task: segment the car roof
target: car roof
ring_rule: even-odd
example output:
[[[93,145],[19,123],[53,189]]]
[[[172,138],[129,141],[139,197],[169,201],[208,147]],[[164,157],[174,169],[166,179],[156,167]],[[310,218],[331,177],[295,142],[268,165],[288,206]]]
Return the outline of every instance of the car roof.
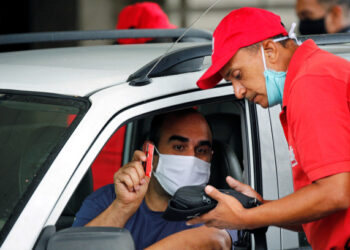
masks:
[[[128,76],[149,62],[162,55],[172,44],[166,43],[161,44],[118,45],[92,46],[63,48],[47,49],[0,53],[0,89],[5,90],[12,90],[42,92],[74,96],[86,96],[90,94],[106,87],[127,81]],[[196,45],[196,43],[179,43],[173,49],[178,49]]]

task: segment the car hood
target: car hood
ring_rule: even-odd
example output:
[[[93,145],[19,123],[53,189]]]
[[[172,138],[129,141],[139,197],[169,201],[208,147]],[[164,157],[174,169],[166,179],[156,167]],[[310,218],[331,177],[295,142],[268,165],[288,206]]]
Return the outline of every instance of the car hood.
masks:
[[[101,89],[126,81],[129,75],[152,60],[160,56],[169,48],[171,44],[142,44],[140,45],[114,45],[49,49],[0,53],[0,89],[5,90],[13,90],[41,92],[77,96],[86,96]],[[177,44],[175,48],[181,48],[194,45],[190,43]]]

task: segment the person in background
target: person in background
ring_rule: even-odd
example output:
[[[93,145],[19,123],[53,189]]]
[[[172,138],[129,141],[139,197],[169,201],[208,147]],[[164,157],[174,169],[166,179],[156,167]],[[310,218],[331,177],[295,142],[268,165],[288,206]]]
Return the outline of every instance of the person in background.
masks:
[[[135,151],[132,161],[121,168],[114,176],[114,184],[104,186],[87,197],[77,215],[73,226],[98,226],[121,227],[128,229],[131,233],[137,249],[231,249],[232,242],[237,241],[237,232],[233,230],[221,230],[204,226],[187,226],[184,221],[176,222],[163,220],[162,215],[167,207],[169,200],[179,187],[191,185],[202,185],[208,182],[210,174],[210,163],[212,156],[212,135],[208,124],[203,116],[197,111],[193,109],[187,109],[157,116],[153,120],[151,125],[150,138],[159,152],[154,155],[154,168],[150,179],[146,176],[141,163],[146,157],[142,151]]]
[[[302,35],[322,34],[329,33],[345,33],[350,32],[350,0],[297,0],[295,10],[296,8],[296,13],[300,21],[299,26],[299,30]]]
[[[168,16],[164,12],[158,4],[153,2],[141,2],[126,7],[120,12],[116,26],[116,29],[173,29],[177,28],[177,26],[169,22]],[[130,38],[126,39],[118,39],[117,42],[119,44],[136,44],[154,42],[167,42],[163,39],[145,38],[138,38],[136,39]],[[173,41],[168,39],[170,43]]]

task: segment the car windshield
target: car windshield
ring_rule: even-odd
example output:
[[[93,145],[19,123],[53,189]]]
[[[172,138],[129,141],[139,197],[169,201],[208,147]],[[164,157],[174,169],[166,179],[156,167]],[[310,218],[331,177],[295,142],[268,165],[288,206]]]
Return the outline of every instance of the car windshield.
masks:
[[[0,205],[0,229],[3,233],[12,224],[30,196],[29,194],[35,187],[44,174],[64,143],[68,138],[74,128],[85,112],[87,105],[85,100],[77,100],[70,98],[60,98],[59,96],[49,97],[43,97],[31,95],[19,94],[8,94],[0,93]]]

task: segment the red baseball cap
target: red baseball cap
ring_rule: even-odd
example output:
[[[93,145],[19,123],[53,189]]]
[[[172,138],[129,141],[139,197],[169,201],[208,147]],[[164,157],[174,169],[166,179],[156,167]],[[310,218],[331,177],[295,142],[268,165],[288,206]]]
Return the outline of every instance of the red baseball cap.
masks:
[[[115,29],[166,29],[177,28],[176,26],[170,23],[167,16],[158,4],[153,2],[143,2],[126,6],[120,13],[118,17],[118,21]],[[136,39],[118,39],[118,43],[123,44],[127,44],[144,43],[153,39],[151,38],[140,38]]]
[[[230,12],[219,24],[215,30],[213,36],[212,64],[209,68],[197,82],[198,86],[203,89],[207,89],[215,86],[223,79],[219,72],[229,61],[239,49],[281,34],[287,36],[288,34],[281,22],[280,16],[263,9],[248,7],[244,7]]]

